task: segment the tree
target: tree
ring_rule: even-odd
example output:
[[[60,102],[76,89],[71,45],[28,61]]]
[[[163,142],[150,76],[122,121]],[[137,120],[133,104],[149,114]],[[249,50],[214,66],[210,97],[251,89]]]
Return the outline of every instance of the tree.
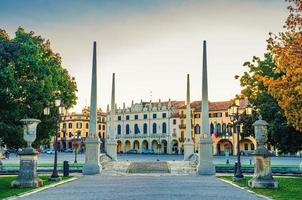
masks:
[[[287,0],[291,3],[288,8],[290,13],[285,23],[284,28],[287,30],[278,34],[274,34],[270,33],[270,37],[268,40],[268,48],[272,54],[277,67],[274,69],[274,73],[278,75],[277,77],[263,76],[263,80],[268,89],[269,94],[273,96],[278,101],[278,105],[282,108],[287,119],[295,128],[297,130],[302,131],[302,56],[302,15],[301,17],[302,9],[302,0]]]
[[[71,107],[76,103],[76,93],[77,89],[75,80],[69,75],[67,70],[62,67],[61,58],[58,54],[53,52],[50,47],[50,42],[44,39],[40,36],[36,36],[32,31],[27,33],[23,28],[19,27],[15,34],[15,37],[11,39],[5,31],[0,29],[0,112],[0,137],[4,137],[4,142],[11,148],[16,148],[24,146],[22,127],[19,120],[25,117],[38,118],[43,122],[38,126],[37,135],[37,139],[35,145],[48,142],[51,136],[55,134],[57,112],[53,104],[55,96],[59,95],[67,109]],[[43,116],[43,110],[45,106],[49,106],[51,110],[51,116]]]
[[[245,62],[243,66],[249,69],[241,76],[236,76],[235,78],[240,80],[240,84],[243,89],[242,89],[240,97],[244,98],[248,98],[249,102],[253,105],[258,112],[253,113],[252,117],[244,116],[243,119],[243,136],[254,132],[252,125],[257,119],[259,114],[269,123],[268,136],[268,143],[271,144],[277,148],[282,152],[287,153],[287,152],[294,153],[302,149],[302,134],[294,129],[293,126],[288,123],[284,115],[283,110],[279,106],[277,101],[269,94],[268,89],[263,80],[262,77],[267,76],[265,77],[277,78],[281,75],[275,72],[276,66],[273,61],[273,58],[271,54],[267,53],[262,60],[257,57],[253,57],[252,62]]]

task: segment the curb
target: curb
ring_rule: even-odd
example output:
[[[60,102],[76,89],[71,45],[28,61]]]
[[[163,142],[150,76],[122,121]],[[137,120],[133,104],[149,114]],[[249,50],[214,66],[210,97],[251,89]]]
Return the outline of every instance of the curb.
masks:
[[[81,177],[72,177],[72,178],[62,181],[61,181],[57,183],[51,184],[40,188],[34,189],[30,191],[22,193],[21,194],[6,198],[4,199],[7,200],[13,200],[21,197],[25,197],[41,191],[46,190],[50,188],[54,187],[70,182],[80,178]]]
[[[246,191],[255,195],[262,198],[269,200],[273,200],[272,198],[259,194],[253,191],[248,189],[245,187],[243,187],[239,186],[231,181],[225,180],[218,177],[217,177],[218,179],[231,185],[235,187],[239,188],[243,190],[247,190]]]

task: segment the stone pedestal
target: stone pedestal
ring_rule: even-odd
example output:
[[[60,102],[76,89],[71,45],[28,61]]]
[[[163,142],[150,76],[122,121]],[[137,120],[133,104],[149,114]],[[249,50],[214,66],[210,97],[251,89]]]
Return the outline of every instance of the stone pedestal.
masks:
[[[186,141],[185,139],[184,146],[184,159],[185,161],[189,160],[190,157],[193,153],[194,155],[194,143],[191,139],[187,139]]]
[[[213,163],[212,148],[212,141],[210,137],[205,137],[207,138],[200,138],[199,160],[198,170],[198,174],[201,175],[215,175],[216,171],[215,166]]]
[[[270,152],[266,149],[264,145],[267,140],[267,129],[268,123],[259,116],[259,120],[256,121],[253,125],[255,129],[255,136],[257,143],[257,148],[254,153],[255,164],[254,169],[254,174],[252,179],[248,181],[248,183],[249,187],[256,188],[277,188],[278,186],[278,182],[274,180],[272,175],[271,168],[271,156]]]
[[[19,174],[16,180],[11,183],[12,188],[13,187],[37,187],[43,185],[43,181],[37,177],[37,168],[38,152],[31,148],[28,148],[19,153],[20,161],[20,163]]]
[[[117,144],[116,140],[107,140],[107,151],[108,157],[109,155],[112,159],[112,161],[117,161]]]
[[[254,174],[252,179],[248,181],[248,183],[249,187],[256,188],[277,188],[278,186],[278,182],[274,180],[272,175],[271,168],[271,159],[268,153],[270,152],[267,152],[268,157],[267,155],[266,157],[262,155],[254,155],[255,163],[254,170]]]
[[[100,157],[100,142],[98,138],[90,138],[90,137],[85,140],[86,153],[85,151],[85,164],[83,168],[83,174],[86,175],[91,175],[98,174],[101,172]]]

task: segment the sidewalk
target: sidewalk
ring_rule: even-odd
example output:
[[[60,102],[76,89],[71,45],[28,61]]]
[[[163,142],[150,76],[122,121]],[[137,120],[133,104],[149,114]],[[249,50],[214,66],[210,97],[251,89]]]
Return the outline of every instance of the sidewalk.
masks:
[[[192,200],[208,199],[239,200],[245,199],[250,200],[257,200],[264,199],[242,189],[235,187],[212,176],[198,176],[194,175],[178,176],[154,174],[143,174],[139,175],[135,174],[136,175],[116,176],[108,176],[104,175],[86,176],[72,182],[24,197],[21,199],[27,199],[31,200],[40,199],[46,200],[51,199],[77,200],[83,199],[88,200],[92,199],[113,200],[134,200],[138,199],[149,200],[173,200],[177,199]]]

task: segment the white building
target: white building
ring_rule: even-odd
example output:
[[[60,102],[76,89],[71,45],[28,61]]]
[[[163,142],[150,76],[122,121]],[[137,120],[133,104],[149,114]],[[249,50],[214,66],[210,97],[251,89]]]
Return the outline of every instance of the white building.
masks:
[[[131,107],[125,107],[125,103],[122,108],[116,109],[114,120],[114,132],[117,142],[117,152],[126,152],[132,149],[136,149],[140,153],[148,149],[152,149],[156,153],[179,153],[178,138],[177,131],[178,133],[178,122],[177,118],[178,112],[178,108],[184,105],[185,101],[171,101],[161,102],[160,100],[157,102],[148,102],[132,103]],[[107,128],[109,125],[109,118],[107,121]]]

